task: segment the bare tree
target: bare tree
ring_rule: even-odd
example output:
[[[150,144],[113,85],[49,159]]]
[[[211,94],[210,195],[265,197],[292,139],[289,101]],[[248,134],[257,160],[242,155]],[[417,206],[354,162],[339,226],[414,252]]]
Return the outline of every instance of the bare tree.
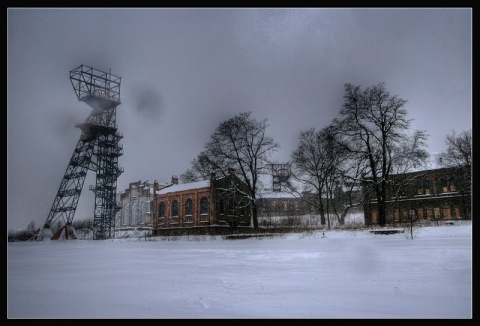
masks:
[[[180,175],[180,180],[185,183],[195,182],[208,179],[212,171],[211,170],[212,168],[209,163],[209,160],[204,159],[202,155],[199,155],[199,157],[192,160],[192,167],[186,170],[186,172]]]
[[[292,177],[295,183],[289,184],[289,191],[304,201],[309,205],[316,208],[320,215],[322,226],[326,223],[330,230],[331,218],[335,218],[338,224],[344,225],[346,216],[351,209],[362,205],[362,199],[360,190],[362,167],[353,159],[354,157],[337,138],[338,133],[332,125],[318,131],[313,128],[300,133],[298,148],[292,154]],[[304,187],[293,186],[297,184]]]
[[[423,131],[416,130],[411,137],[407,137],[400,142],[392,146],[392,174],[404,174],[416,169],[427,169],[427,161],[430,155],[426,149],[427,145],[426,142],[428,135]]]
[[[413,170],[417,170],[426,169],[427,165],[427,161],[430,155],[425,149],[427,147],[426,143],[427,137],[426,133],[422,131],[415,131],[411,137],[408,137],[402,142],[393,146],[392,165],[392,173],[390,174],[400,176],[395,178],[395,181],[391,180],[386,181],[392,185],[394,202],[394,207],[397,208],[398,202],[401,198],[405,196],[405,189],[414,185],[426,175],[424,174],[417,174],[409,175],[407,174]],[[414,216],[412,211],[409,216],[410,226],[411,232],[412,232]]]
[[[343,159],[335,166],[335,173],[332,174],[329,188],[331,193],[330,197],[332,204],[331,206],[335,217],[340,225],[344,225],[347,214],[354,208],[361,206],[363,203],[363,195],[361,187],[361,177],[364,170],[363,166],[358,164],[355,160],[346,153],[342,157]]]
[[[407,142],[409,138],[408,133],[411,120],[407,119],[407,112],[404,107],[407,101],[391,94],[386,90],[384,82],[367,88],[363,92],[360,87],[349,84],[345,85],[344,103],[340,111],[340,116],[333,121],[340,135],[343,143],[350,153],[355,155],[359,163],[365,166],[365,177],[363,181],[370,185],[375,193],[378,204],[378,223],[383,227],[386,223],[386,208],[385,204],[387,183],[395,161],[395,149],[397,145]],[[427,136],[424,131],[418,131],[419,135]]]
[[[458,187],[458,191],[465,196],[471,196],[472,178],[472,134],[471,130],[463,131],[458,134],[453,130],[450,134],[446,136],[445,144],[447,145],[447,150],[441,153],[436,156],[436,161],[440,166],[455,169]],[[464,215],[467,216],[466,209],[467,202],[464,202]]]
[[[257,121],[251,117],[251,112],[238,114],[230,119],[220,123],[210,140],[205,146],[205,150],[200,153],[192,162],[192,167],[185,173],[181,175],[181,180],[201,180],[205,179],[212,173],[219,175],[226,175],[229,169],[234,169],[236,174],[247,184],[249,190],[243,194],[250,201],[252,212],[253,227],[258,229],[257,198],[257,191],[260,184],[259,176],[270,173],[269,160],[271,155],[281,147],[271,138],[266,136],[267,120]],[[242,193],[241,189],[235,190]]]
[[[463,131],[457,135],[454,129],[450,134],[446,136],[445,144],[447,145],[447,150],[437,155],[436,160],[439,165],[445,167],[466,167],[470,168],[472,163],[472,135],[471,130]]]
[[[326,191],[326,177],[330,164],[330,158],[327,152],[326,145],[326,137],[322,137],[322,131],[316,131],[314,127],[301,132],[299,138],[299,146],[292,152],[291,159],[292,178],[294,183],[289,182],[287,186],[287,190],[317,210],[320,215],[322,225],[326,225],[325,212],[325,204],[321,197]]]

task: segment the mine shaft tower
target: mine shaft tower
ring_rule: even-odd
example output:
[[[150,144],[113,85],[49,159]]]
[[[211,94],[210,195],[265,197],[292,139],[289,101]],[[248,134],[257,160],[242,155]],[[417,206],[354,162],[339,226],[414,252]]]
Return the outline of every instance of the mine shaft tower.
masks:
[[[278,164],[271,164],[272,174],[272,191],[277,192],[281,192],[282,190],[282,185],[285,185],[290,177],[291,173],[290,164],[288,163],[280,163]]]
[[[71,228],[74,216],[78,202],[88,170],[96,171],[96,185],[88,187],[95,193],[95,202],[93,226],[93,239],[108,239],[114,235],[115,216],[119,209],[116,202],[117,179],[124,170],[118,166],[118,159],[123,153],[123,148],[119,141],[123,135],[117,131],[116,116],[116,108],[120,103],[120,88],[121,78],[92,68],[81,65],[70,72],[70,79],[78,100],[88,104],[92,109],[90,116],[83,122],[75,125],[83,131],[71,158],[46,221],[41,232],[41,240],[45,236],[51,235],[50,227],[58,218],[63,218],[66,226]],[[68,228],[64,232],[68,239]]]

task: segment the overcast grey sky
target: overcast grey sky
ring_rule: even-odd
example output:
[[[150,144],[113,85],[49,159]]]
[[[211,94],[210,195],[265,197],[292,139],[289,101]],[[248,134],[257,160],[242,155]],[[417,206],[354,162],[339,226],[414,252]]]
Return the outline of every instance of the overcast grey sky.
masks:
[[[287,162],[298,143],[298,133],[312,127],[322,129],[337,117],[342,104],[345,82],[365,87],[384,82],[390,93],[408,101],[406,107],[413,129],[423,129],[429,133],[429,150],[434,153],[445,149],[444,139],[452,130],[463,131],[472,128],[472,10],[468,8],[428,8],[352,9],[346,8],[276,9],[272,8],[202,9],[131,8],[125,9],[9,8],[7,12],[7,157],[8,228],[24,229],[32,219],[39,228],[45,221],[81,132],[74,124],[88,117],[92,108],[77,99],[69,78],[69,71],[83,64],[121,77],[121,103],[117,108],[117,121],[124,151],[118,162],[126,171],[118,178],[118,191],[123,191],[130,182],[141,180],[168,182],[172,175],[181,175],[209,140],[219,123],[242,112],[252,111],[255,119],[268,119],[267,134],[280,144],[281,149],[274,158],[280,162]],[[93,217],[94,197],[88,186],[95,184],[95,173],[89,172],[74,219]]]

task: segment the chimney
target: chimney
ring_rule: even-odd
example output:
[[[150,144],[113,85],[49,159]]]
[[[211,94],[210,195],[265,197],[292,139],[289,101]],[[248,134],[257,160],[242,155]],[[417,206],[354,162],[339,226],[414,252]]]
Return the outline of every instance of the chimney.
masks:
[[[235,169],[231,167],[229,167],[227,171],[227,175],[231,175],[235,174]]]
[[[173,175],[171,179],[171,183],[177,185],[178,185],[178,177],[175,175]]]

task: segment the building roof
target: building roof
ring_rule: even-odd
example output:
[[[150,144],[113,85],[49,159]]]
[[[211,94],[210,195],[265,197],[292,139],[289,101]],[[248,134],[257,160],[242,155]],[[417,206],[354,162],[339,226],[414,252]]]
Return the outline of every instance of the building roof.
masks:
[[[297,198],[292,194],[287,192],[279,191],[265,191],[261,196],[261,198],[267,199],[280,198],[288,198],[292,199]]]
[[[173,184],[157,191],[156,192],[157,195],[160,195],[169,193],[195,189],[206,188],[210,187],[210,180],[203,180],[203,181],[181,184]]]

